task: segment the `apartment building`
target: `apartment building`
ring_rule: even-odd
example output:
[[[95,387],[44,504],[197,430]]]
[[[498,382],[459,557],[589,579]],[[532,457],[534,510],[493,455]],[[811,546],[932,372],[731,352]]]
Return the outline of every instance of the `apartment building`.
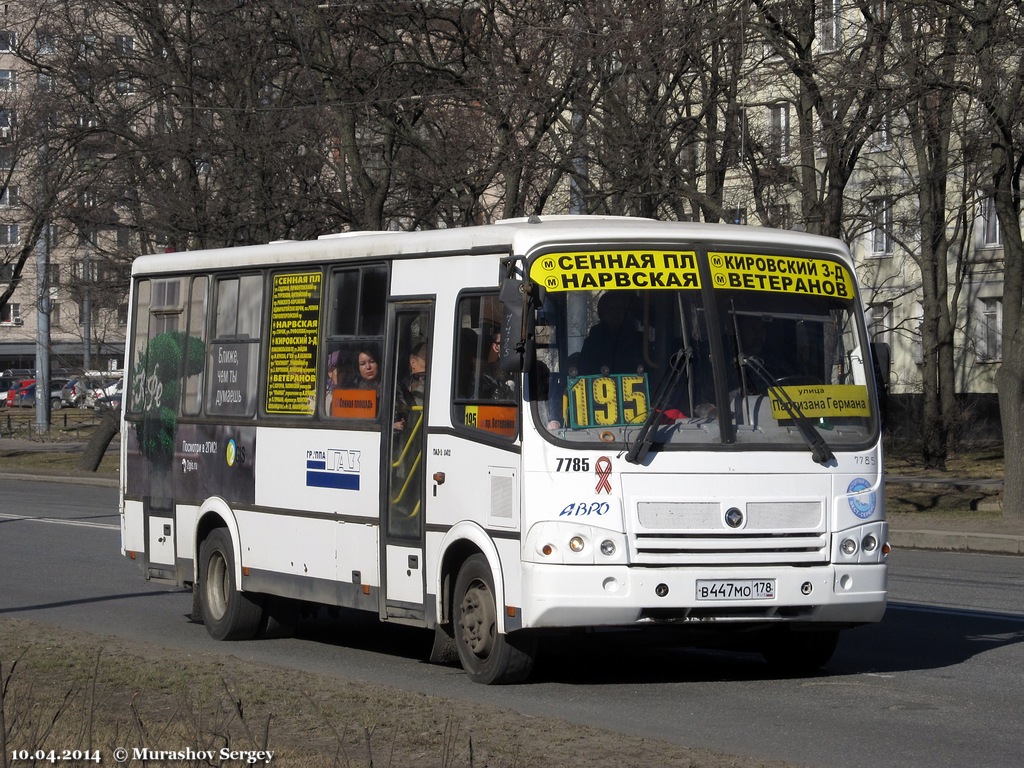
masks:
[[[131,264],[121,256],[132,248],[130,228],[120,224],[118,210],[99,212],[95,195],[84,188],[76,189],[73,179],[49,201],[41,165],[46,161],[47,139],[42,129],[48,121],[68,119],[69,111],[46,108],[54,88],[54,77],[25,63],[16,52],[21,45],[43,61],[57,45],[43,26],[23,23],[32,17],[19,16],[17,4],[5,4],[0,21],[0,292],[8,287],[17,273],[21,276],[9,300],[0,310],[0,369],[36,369],[38,352],[45,347],[51,371],[112,370],[122,367],[127,316],[127,272]]]

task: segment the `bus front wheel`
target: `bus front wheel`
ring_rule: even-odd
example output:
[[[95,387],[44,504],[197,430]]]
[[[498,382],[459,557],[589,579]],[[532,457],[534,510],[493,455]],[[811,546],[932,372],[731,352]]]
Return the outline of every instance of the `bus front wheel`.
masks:
[[[536,645],[534,638],[521,632],[514,635],[500,634],[497,629],[498,617],[493,578],[486,559],[481,553],[468,558],[460,570],[455,584],[454,625],[455,643],[462,666],[473,681],[485,684],[499,684],[520,682],[526,678],[532,669]]]
[[[263,617],[262,604],[248,594],[238,591],[235,577],[233,548],[230,536],[225,528],[216,528],[209,534],[200,547],[200,598],[203,620],[209,634],[216,640],[237,640],[252,639],[260,629]]]

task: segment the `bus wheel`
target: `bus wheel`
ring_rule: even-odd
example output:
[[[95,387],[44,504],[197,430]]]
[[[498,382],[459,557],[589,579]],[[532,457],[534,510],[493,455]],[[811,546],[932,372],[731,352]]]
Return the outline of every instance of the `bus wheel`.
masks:
[[[815,673],[831,659],[837,646],[840,631],[836,629],[799,631],[786,628],[771,632],[768,636],[761,652],[768,664],[781,674],[798,675],[807,675]]]
[[[497,630],[497,610],[493,580],[486,558],[481,553],[468,558],[460,570],[456,581],[454,597],[456,603],[454,608],[455,641],[461,665],[473,681],[485,684],[515,683],[524,680],[532,669],[535,653],[535,639],[521,632],[516,635],[500,634]]]
[[[236,640],[253,638],[262,627],[262,602],[247,593],[238,592],[234,572],[234,556],[230,535],[225,528],[215,528],[202,543],[200,549],[200,597],[203,620],[210,635],[216,640]]]

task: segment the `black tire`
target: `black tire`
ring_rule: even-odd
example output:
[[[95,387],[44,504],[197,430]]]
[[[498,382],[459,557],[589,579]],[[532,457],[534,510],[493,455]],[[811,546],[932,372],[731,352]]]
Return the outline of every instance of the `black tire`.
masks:
[[[536,639],[527,633],[521,632],[510,635],[497,632],[497,610],[493,578],[486,558],[481,553],[468,558],[460,570],[455,585],[453,608],[453,621],[455,642],[460,662],[472,681],[484,684],[504,684],[520,682],[526,679],[532,670],[536,648]]]
[[[59,398],[51,398],[51,410],[60,410],[63,404],[62,400]]]
[[[259,597],[238,591],[234,573],[234,554],[230,536],[225,528],[217,528],[212,531],[202,543],[200,549],[199,589],[203,620],[211,637],[218,640],[237,640],[252,639],[263,627],[263,615],[262,602]]]
[[[786,628],[771,632],[767,638],[761,652],[763,657],[776,672],[786,675],[799,676],[814,674],[827,664],[833,655],[839,639],[839,629],[807,630],[793,630]]]

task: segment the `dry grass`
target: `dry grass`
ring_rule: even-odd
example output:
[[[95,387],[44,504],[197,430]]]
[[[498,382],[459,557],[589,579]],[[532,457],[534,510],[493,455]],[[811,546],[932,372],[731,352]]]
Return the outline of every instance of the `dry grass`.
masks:
[[[530,717],[493,707],[444,699],[359,682],[302,673],[226,657],[180,651],[53,628],[20,620],[0,620],[0,768],[15,750],[99,750],[104,764],[114,764],[114,748],[172,751],[270,750],[273,766],[327,767],[484,766],[499,768],[621,766],[702,766],[706,768],[782,766],[775,762],[728,757],[548,719]],[[215,760],[149,761],[150,766],[240,765],[244,762]],[[44,760],[13,762],[10,767],[51,765]]]

